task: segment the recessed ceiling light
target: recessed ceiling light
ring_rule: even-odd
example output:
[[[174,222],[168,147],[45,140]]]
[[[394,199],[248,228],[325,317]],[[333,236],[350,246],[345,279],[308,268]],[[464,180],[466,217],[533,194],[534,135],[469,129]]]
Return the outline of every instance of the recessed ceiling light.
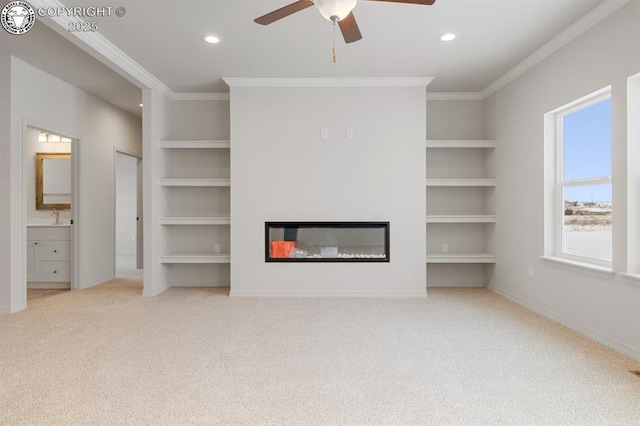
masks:
[[[141,107],[143,107],[143,104],[141,103],[138,105]]]
[[[204,41],[211,44],[217,44],[221,42],[222,40],[219,36],[213,35],[207,35],[202,37],[203,41]]]
[[[439,40],[446,42],[454,40],[457,36],[455,34],[451,33],[446,33],[439,36]]]

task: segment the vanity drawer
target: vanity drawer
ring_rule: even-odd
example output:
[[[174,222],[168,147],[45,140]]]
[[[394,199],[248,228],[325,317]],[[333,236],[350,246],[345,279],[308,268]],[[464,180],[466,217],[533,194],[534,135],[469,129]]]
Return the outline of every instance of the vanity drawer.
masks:
[[[46,227],[37,227],[27,226],[27,240],[70,240],[70,228],[67,226],[62,226],[54,227],[56,226]]]
[[[40,242],[40,261],[69,261],[70,257],[70,241],[46,240]]]
[[[48,282],[66,282],[70,281],[70,273],[69,262],[64,262],[44,261],[40,263],[40,277],[39,281]]]

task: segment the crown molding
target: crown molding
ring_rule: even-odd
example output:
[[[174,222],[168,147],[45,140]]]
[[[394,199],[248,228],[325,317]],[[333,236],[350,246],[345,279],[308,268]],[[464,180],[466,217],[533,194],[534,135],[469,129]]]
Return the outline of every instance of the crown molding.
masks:
[[[59,14],[59,15],[40,19],[47,23],[52,22],[61,28],[56,28],[50,25],[53,29],[60,33],[69,34],[83,43],[74,42],[85,50],[89,48],[101,56],[107,61],[113,65],[112,68],[129,80],[135,80],[139,86],[141,84],[149,88],[157,90],[166,96],[170,97],[175,94],[172,90],[98,32],[78,32],[68,33],[66,30],[71,22],[77,22],[78,18],[72,19],[67,14]],[[30,5],[36,9],[41,7],[46,8],[64,8],[65,6],[57,0],[29,0]],[[60,30],[64,28],[64,33]]]
[[[427,95],[427,100],[440,101],[448,101],[477,100],[483,100],[484,98],[480,92],[428,92]]]
[[[595,8],[543,46],[480,92],[483,99],[491,95],[564,46],[588,30],[631,0],[608,0]]]
[[[170,97],[171,100],[180,101],[226,101],[230,100],[230,93],[216,93],[212,92],[208,93],[179,93],[181,92],[176,93],[174,92]]]
[[[413,86],[426,87],[434,79],[431,77],[401,77],[399,78],[392,77],[388,78],[222,78],[229,87],[386,87]]]

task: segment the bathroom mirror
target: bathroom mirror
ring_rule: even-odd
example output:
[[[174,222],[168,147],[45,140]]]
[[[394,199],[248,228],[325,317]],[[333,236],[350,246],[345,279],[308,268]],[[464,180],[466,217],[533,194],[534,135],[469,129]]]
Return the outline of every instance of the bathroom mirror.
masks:
[[[71,155],[68,153],[36,153],[36,210],[51,210],[55,209],[62,210],[70,209],[71,197]]]

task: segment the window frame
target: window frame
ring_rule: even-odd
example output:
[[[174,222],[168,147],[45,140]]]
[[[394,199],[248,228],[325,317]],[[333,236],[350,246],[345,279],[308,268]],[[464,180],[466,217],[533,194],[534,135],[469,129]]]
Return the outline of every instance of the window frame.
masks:
[[[613,252],[612,260],[608,260],[565,253],[564,249],[565,236],[563,231],[565,215],[564,200],[564,188],[603,184],[610,184],[613,191],[613,176],[597,176],[586,178],[564,180],[564,131],[563,126],[564,118],[572,114],[612,98],[611,87],[608,86],[557,109],[552,111],[554,125],[555,165],[553,204],[554,227],[553,232],[553,255],[560,258],[610,268],[613,263]],[[613,164],[611,164],[611,171],[613,174]],[[612,237],[614,224],[612,222]]]

